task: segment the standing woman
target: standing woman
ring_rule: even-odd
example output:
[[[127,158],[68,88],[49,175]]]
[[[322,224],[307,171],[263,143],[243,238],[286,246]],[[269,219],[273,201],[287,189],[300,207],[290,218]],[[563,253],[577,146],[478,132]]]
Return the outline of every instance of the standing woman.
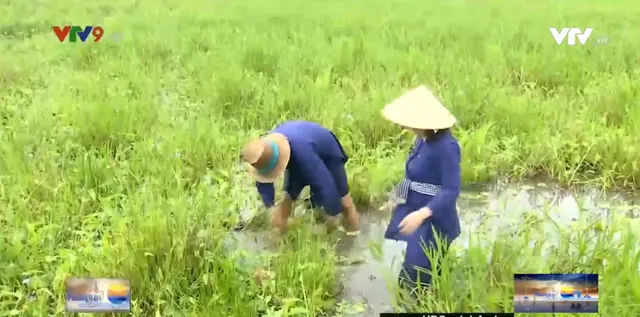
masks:
[[[452,241],[460,235],[461,230],[456,205],[461,183],[460,169],[461,151],[458,142],[449,129],[456,123],[456,119],[426,87],[421,86],[410,91],[386,106],[382,112],[387,119],[417,134],[416,142],[406,162],[404,180],[394,189],[391,205],[395,204],[390,223],[385,233],[385,238],[400,241],[407,241],[406,253],[400,278],[400,284],[406,287],[413,288],[419,284],[430,285],[432,265],[424,250],[447,250]],[[444,241],[444,245],[437,246],[435,232]]]
[[[288,220],[292,213],[294,204],[304,187],[310,186],[312,207],[323,207],[331,227],[339,227],[338,216],[343,213],[343,227],[348,235],[356,235],[359,231],[359,216],[350,194],[345,167],[348,158],[336,136],[328,129],[314,122],[300,121],[288,121],[279,125],[265,137],[248,142],[243,149],[243,159],[256,182],[256,187],[266,207],[272,209],[271,225],[283,232],[287,229]],[[284,175],[285,195],[276,207],[274,182]]]

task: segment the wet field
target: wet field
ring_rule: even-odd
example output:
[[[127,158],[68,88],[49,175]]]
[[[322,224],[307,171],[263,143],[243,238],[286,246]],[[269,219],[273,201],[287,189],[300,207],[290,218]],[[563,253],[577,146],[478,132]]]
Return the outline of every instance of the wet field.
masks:
[[[566,226],[583,218],[606,218],[613,212],[624,212],[627,217],[640,217],[639,198],[621,195],[600,195],[596,193],[590,193],[577,196],[566,191],[552,188],[544,184],[516,185],[486,187],[465,191],[459,200],[459,208],[462,225],[462,233],[451,248],[455,252],[464,252],[470,240],[483,236],[479,240],[490,244],[504,228],[517,227],[527,213],[538,212],[546,217],[550,235],[547,239],[559,239],[559,235],[553,236],[554,228]],[[336,248],[341,258],[342,288],[341,300],[343,304],[338,307],[339,313],[346,316],[376,316],[380,313],[392,311],[394,302],[393,289],[402,263],[404,247],[402,243],[382,239],[389,215],[376,210],[361,213],[361,234],[355,237],[342,237]],[[233,246],[257,254],[276,250],[265,231],[243,230],[234,232]]]

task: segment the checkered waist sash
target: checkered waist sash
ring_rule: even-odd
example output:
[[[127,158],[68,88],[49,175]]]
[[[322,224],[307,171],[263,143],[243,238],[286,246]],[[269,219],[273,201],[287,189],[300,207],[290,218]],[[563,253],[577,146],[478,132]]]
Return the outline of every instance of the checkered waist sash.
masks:
[[[438,196],[441,191],[441,186],[428,183],[420,183],[404,178],[394,189],[391,194],[391,196],[396,202],[401,203],[406,203],[407,198],[410,190],[422,194],[432,196]]]

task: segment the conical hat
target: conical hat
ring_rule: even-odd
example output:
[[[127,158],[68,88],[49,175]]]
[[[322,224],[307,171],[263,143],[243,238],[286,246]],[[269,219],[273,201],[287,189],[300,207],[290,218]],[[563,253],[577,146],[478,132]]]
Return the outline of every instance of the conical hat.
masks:
[[[383,116],[389,120],[405,127],[417,129],[435,130],[451,128],[456,123],[456,119],[450,112],[431,91],[424,86],[419,86],[403,95],[387,105],[382,111]]]

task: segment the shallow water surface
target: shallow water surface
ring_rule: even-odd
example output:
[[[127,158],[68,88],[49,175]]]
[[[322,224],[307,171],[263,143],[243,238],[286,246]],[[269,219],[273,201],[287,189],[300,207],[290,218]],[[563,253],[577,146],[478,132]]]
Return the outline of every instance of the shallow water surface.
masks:
[[[525,213],[532,212],[548,213],[548,222],[551,229],[555,225],[562,227],[582,218],[607,217],[614,210],[623,210],[630,217],[639,217],[638,198],[615,195],[601,195],[587,194],[576,197],[568,192],[551,188],[543,184],[523,185],[497,186],[464,192],[459,199],[459,208],[463,233],[454,243],[451,250],[462,250],[469,245],[469,240],[473,235],[481,234],[485,243],[491,243],[496,237],[499,231],[506,226],[516,226],[521,223]],[[382,312],[392,311],[394,301],[393,290],[403,259],[404,243],[386,240],[383,237],[389,215],[376,211],[362,213],[361,221],[361,234],[356,237],[343,237],[337,246],[337,251],[343,261],[342,274],[343,292],[341,296],[343,301],[350,304],[340,308],[341,314],[351,316],[377,316]],[[252,251],[274,250],[267,240],[259,237],[264,234],[247,230],[234,233],[241,248]]]

